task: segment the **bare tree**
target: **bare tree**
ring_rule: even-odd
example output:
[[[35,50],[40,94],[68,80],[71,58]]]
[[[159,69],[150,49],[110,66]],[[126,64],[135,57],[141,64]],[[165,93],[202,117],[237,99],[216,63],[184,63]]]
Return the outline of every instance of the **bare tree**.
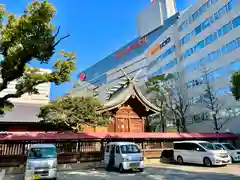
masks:
[[[173,87],[169,88],[168,87],[169,91],[168,100],[166,104],[167,108],[168,108],[170,113],[171,113],[178,131],[179,132],[188,132],[187,125],[187,113],[189,106],[188,101],[186,101],[185,93],[184,93],[180,87],[177,86]]]
[[[219,132],[224,126],[226,124],[231,120],[231,116],[230,115],[226,109],[223,104],[219,99],[216,94],[214,89],[211,83],[209,76],[209,71],[205,69],[204,68],[203,78],[203,82],[205,86],[204,92],[203,96],[201,96],[202,103],[206,105],[206,107],[210,112],[210,119],[214,120],[213,121],[213,128],[216,133],[220,133]],[[203,121],[205,121],[204,118]]]
[[[173,122],[176,126],[178,132],[187,132],[186,115],[189,106],[188,103],[184,100],[186,99],[184,93],[182,93],[182,89],[176,85],[176,83],[168,83],[168,82],[173,80],[174,81],[173,75],[169,75],[167,76],[163,75],[159,75],[154,77],[150,78],[146,84],[149,91],[149,92],[154,93],[154,102],[161,110],[156,117],[158,118],[159,116],[159,122],[158,126],[161,126],[164,133],[164,131],[166,126],[166,122],[169,121]],[[156,124],[156,120],[152,122],[154,122],[155,126]]]

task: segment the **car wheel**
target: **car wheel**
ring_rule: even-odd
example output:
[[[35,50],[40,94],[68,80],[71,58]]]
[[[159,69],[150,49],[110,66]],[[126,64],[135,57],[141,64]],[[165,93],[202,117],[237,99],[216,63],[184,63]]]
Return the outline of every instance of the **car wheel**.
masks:
[[[139,170],[140,172],[144,172],[144,168],[140,168]]]
[[[119,167],[119,172],[122,173],[124,172],[124,169],[122,164],[120,164]]]
[[[203,159],[203,164],[207,167],[211,167],[212,165],[212,163],[210,159],[206,157]]]
[[[177,161],[179,164],[183,164],[184,162],[182,157],[180,156],[177,157]]]

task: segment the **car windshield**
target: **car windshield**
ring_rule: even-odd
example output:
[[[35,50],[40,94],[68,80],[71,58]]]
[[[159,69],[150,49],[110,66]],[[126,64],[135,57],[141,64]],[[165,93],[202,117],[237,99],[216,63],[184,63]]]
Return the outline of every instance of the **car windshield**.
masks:
[[[222,145],[228,150],[235,150],[236,148],[231,144],[227,143]]]
[[[122,155],[123,154],[139,153],[141,152],[139,148],[135,145],[134,144],[131,144],[127,145],[121,145],[120,147]]]
[[[211,150],[221,150],[221,148],[213,145],[212,143],[198,143],[206,149]]]
[[[29,150],[28,157],[30,159],[48,158],[56,158],[56,148],[52,147],[47,147],[45,148],[32,148]]]

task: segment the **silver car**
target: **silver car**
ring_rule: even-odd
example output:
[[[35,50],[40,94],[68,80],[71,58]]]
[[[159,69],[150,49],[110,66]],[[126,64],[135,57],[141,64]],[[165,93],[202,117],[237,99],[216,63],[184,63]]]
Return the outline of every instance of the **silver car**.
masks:
[[[47,179],[57,179],[57,153],[55,145],[51,144],[34,144],[29,148],[28,153],[26,166],[25,173],[25,180]]]

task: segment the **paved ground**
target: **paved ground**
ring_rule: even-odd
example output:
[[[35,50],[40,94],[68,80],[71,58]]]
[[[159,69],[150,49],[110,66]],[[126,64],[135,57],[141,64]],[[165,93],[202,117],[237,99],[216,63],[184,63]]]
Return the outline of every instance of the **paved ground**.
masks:
[[[145,172],[141,173],[128,173],[120,174],[116,172],[107,172],[101,169],[96,170],[66,171],[59,172],[58,176],[59,176],[58,180],[78,180],[82,179],[87,180],[129,180],[127,179],[136,180],[194,180],[240,180],[240,165],[230,165],[226,167],[220,167],[208,168],[197,166],[189,166],[167,165],[154,165],[156,166],[146,167]],[[4,180],[18,180],[23,179],[23,175],[5,175]]]

